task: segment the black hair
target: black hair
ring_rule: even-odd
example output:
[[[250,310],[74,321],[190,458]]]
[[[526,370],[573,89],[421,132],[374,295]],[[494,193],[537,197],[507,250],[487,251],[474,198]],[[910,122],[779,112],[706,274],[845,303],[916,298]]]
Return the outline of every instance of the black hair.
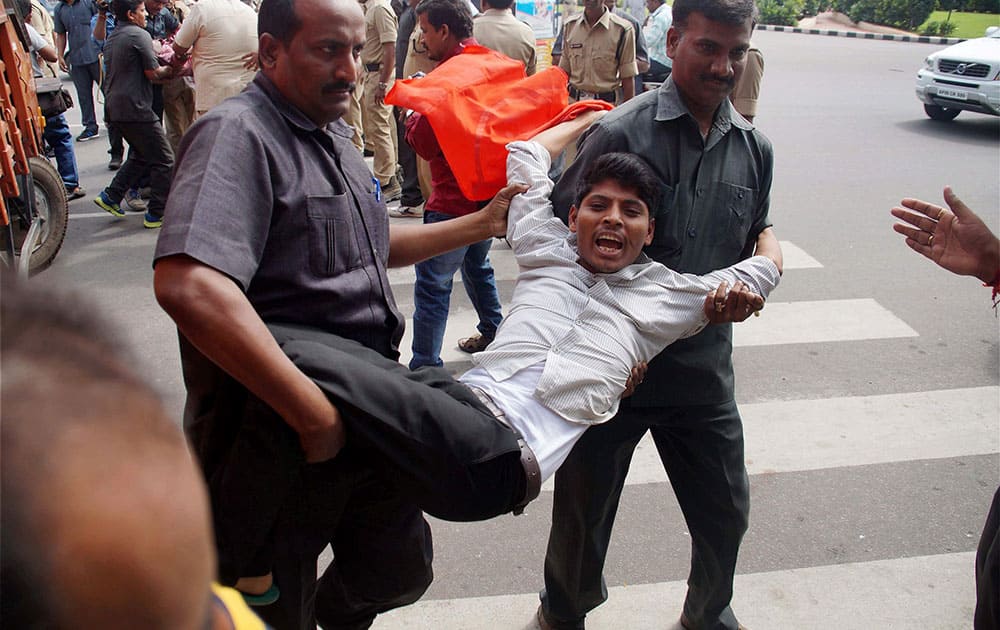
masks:
[[[302,23],[295,10],[295,0],[263,0],[258,11],[258,37],[267,33],[286,46],[290,44],[294,36],[300,28]]]
[[[0,616],[7,627],[31,630],[74,627],[72,620],[63,619],[63,601],[52,585],[59,564],[50,526],[53,474],[60,466],[69,442],[77,449],[75,434],[99,439],[125,435],[140,436],[132,444],[167,443],[184,447],[179,429],[163,414],[121,414],[117,406],[132,400],[143,400],[149,407],[161,405],[160,399],[138,371],[132,353],[119,342],[120,337],[85,295],[60,291],[0,272],[1,299],[0,360],[4,377],[2,383],[3,409],[0,433],[3,445],[0,516],[4,530],[0,542],[0,576],[4,591],[0,604]]]
[[[706,18],[714,22],[730,25],[741,25],[749,18],[755,26],[759,16],[758,8],[754,0],[675,0],[672,7],[673,25],[681,31],[686,26],[688,17],[692,13],[700,13]]]
[[[436,29],[440,29],[442,25],[447,25],[451,34],[460,40],[470,37],[473,29],[472,16],[468,6],[464,0],[421,0],[415,11],[418,16],[426,14],[428,22]]]
[[[139,6],[144,3],[144,0],[113,0],[112,5],[112,12],[119,23],[124,23],[129,21],[128,14],[129,12],[138,10]]]
[[[14,3],[18,10],[22,19],[28,16],[32,9],[30,0],[15,0],[15,3]]]
[[[589,165],[577,186],[575,204],[578,208],[583,200],[597,184],[611,180],[623,188],[634,192],[647,207],[650,219],[654,219],[658,209],[660,196],[660,183],[652,168],[642,159],[634,154],[614,152],[601,155]]]
[[[491,8],[504,10],[509,9],[513,4],[514,0],[486,0]]]

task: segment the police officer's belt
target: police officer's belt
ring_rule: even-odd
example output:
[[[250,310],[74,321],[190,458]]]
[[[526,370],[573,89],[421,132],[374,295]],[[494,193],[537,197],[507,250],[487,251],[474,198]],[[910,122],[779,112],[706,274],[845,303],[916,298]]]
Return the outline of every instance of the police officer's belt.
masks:
[[[616,95],[615,91],[612,91],[600,93],[596,93],[581,91],[571,85],[569,87],[569,93],[570,97],[578,101],[581,100],[590,100],[588,99],[602,100],[614,104],[616,99]]]

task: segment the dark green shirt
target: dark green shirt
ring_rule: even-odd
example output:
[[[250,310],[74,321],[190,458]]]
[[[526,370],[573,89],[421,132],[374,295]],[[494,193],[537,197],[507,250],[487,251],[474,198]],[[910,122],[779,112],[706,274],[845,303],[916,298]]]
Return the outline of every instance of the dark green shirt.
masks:
[[[553,197],[556,213],[565,219],[586,165],[601,154],[617,151],[637,154],[646,160],[663,182],[653,243],[645,250],[650,257],[677,271],[702,274],[736,263],[752,254],[758,234],[770,225],[768,218],[769,198],[773,169],[773,156],[770,142],[748,122],[736,115],[727,98],[719,108],[707,139],[703,139],[697,123],[683,103],[671,78],[656,91],[644,93],[606,114],[581,140],[578,156],[557,184]],[[733,399],[732,325],[711,325],[698,335],[672,344],[651,363],[644,382],[630,401],[637,406],[661,406],[715,404]]]

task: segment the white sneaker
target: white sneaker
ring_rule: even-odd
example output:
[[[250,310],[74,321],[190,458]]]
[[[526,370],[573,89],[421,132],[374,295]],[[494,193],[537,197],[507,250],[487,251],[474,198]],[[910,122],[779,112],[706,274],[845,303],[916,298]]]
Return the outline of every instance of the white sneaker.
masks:
[[[402,206],[398,208],[392,208],[388,209],[389,216],[399,218],[422,218],[423,215],[424,205],[422,202],[419,206],[411,207],[413,206]]]

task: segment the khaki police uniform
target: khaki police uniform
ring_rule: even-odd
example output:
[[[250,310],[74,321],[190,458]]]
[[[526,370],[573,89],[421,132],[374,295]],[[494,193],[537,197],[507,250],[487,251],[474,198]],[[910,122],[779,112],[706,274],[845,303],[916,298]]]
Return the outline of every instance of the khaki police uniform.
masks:
[[[418,23],[414,28],[409,40],[403,72],[403,76],[408,78],[419,72],[428,73],[436,67],[437,63],[429,59],[427,49],[422,41],[422,31]],[[429,199],[432,189],[429,163],[418,155],[417,164],[418,181],[424,200]]]
[[[386,73],[382,67],[383,44],[396,42],[397,30],[397,18],[388,0],[368,0],[361,5],[365,11],[365,40],[360,57],[364,71],[361,105],[362,126],[366,145],[370,146],[374,154],[374,173],[384,187],[390,183],[397,170],[396,131],[391,106],[376,102],[376,94],[383,75],[387,76],[385,92],[390,88],[395,76],[394,68]]]
[[[479,44],[508,56],[525,64],[526,73],[529,77],[535,73],[537,64],[537,54],[535,44],[535,37],[531,27],[515,18],[509,10],[495,9],[491,8],[475,16],[473,22],[473,36]]]
[[[751,43],[747,56],[743,73],[740,80],[735,87],[731,95],[731,100],[735,109],[747,119],[756,116],[761,81],[764,69],[764,63],[761,50]]]
[[[354,132],[351,140],[353,145],[357,148],[360,153],[365,147],[362,132],[361,97],[363,89],[363,83],[365,74],[364,69],[358,59],[358,71],[357,75],[360,79],[351,95],[350,107],[348,111],[342,118],[344,122],[353,128]]]
[[[605,8],[604,13],[592,27],[586,20],[583,12],[568,18],[564,26],[563,47],[559,65],[569,76],[570,97],[573,101],[594,98],[614,103],[618,100],[616,94],[623,80],[631,79],[638,74],[636,59],[634,30],[628,21],[612,13]]]

